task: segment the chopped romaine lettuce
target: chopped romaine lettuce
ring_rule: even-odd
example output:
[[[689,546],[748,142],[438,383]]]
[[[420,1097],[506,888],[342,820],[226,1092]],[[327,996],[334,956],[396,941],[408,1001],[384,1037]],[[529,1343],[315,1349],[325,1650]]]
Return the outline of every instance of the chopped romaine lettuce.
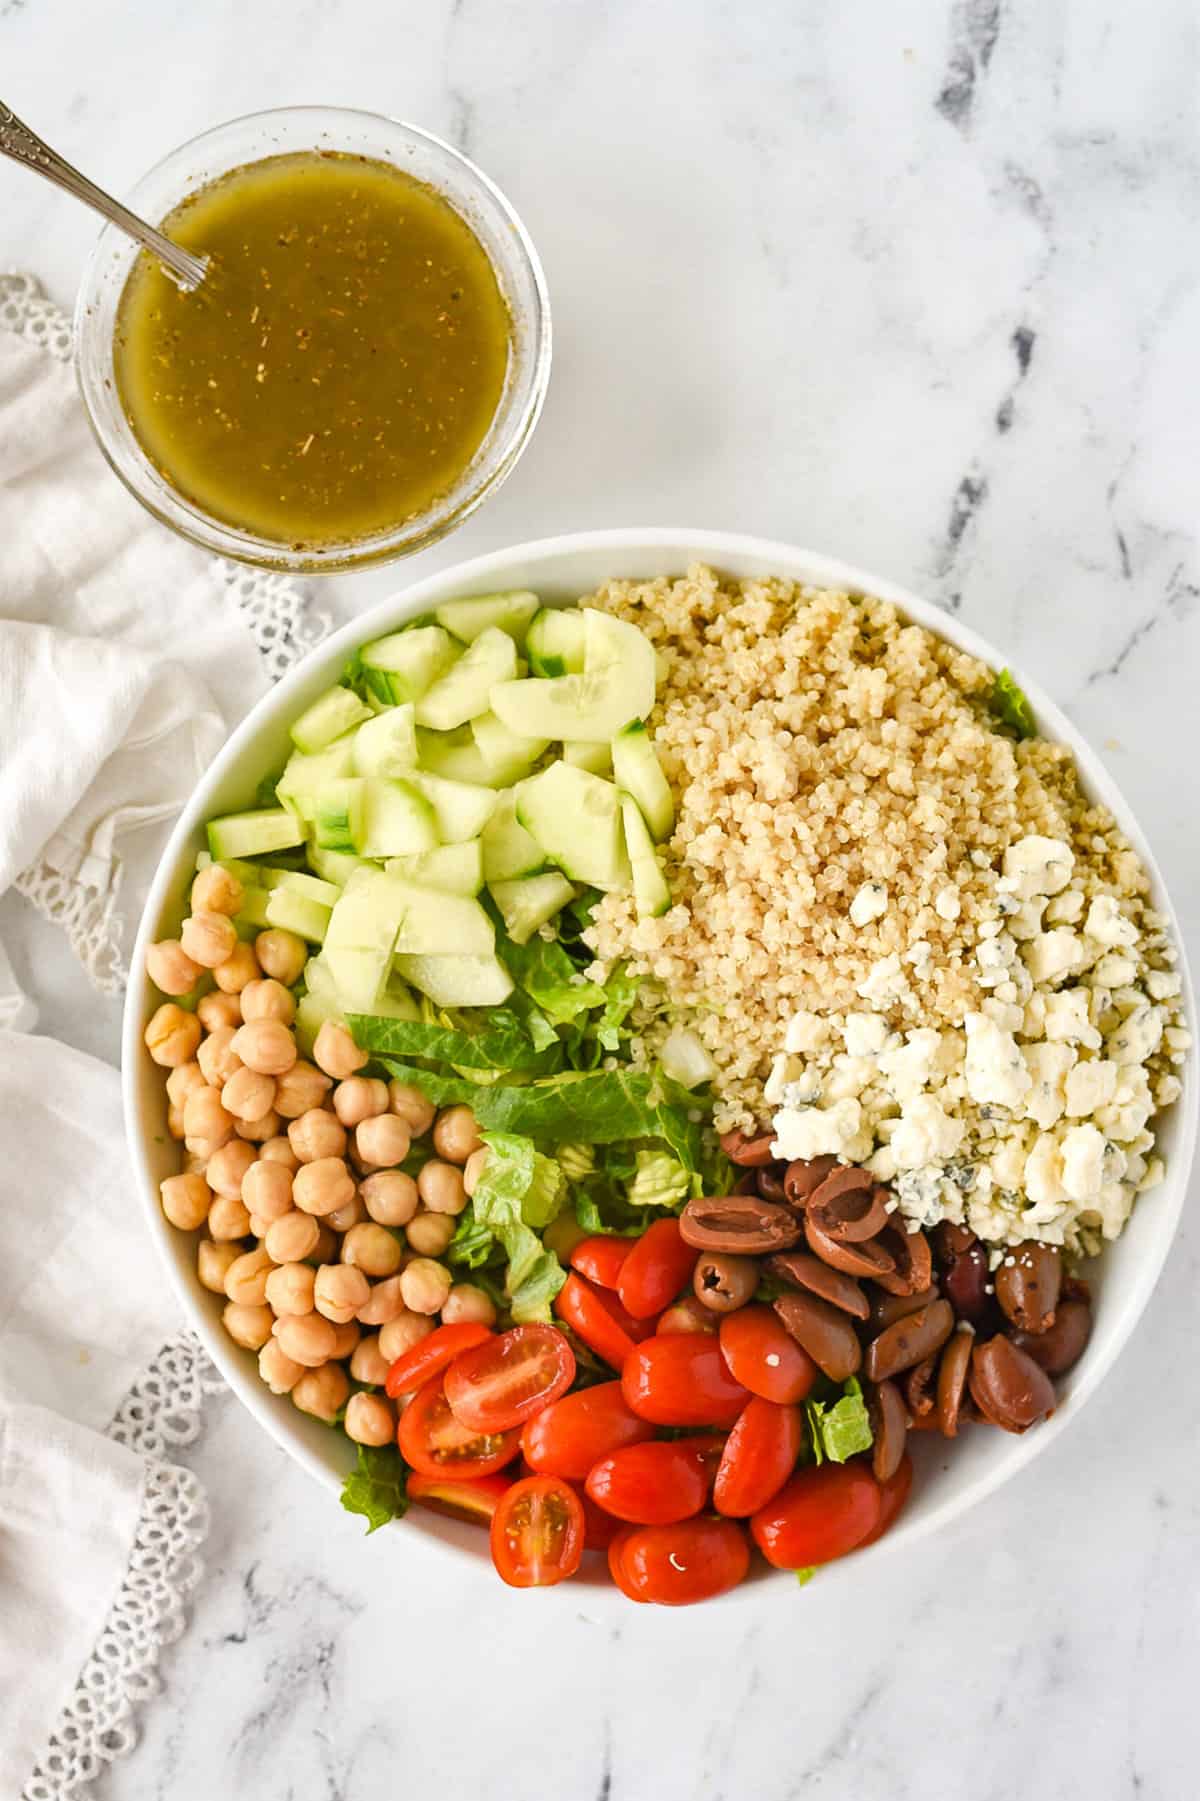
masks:
[[[636,1154],[635,1174],[627,1192],[627,1198],[632,1206],[673,1208],[688,1199],[692,1192],[692,1180],[687,1169],[675,1158],[667,1153],[650,1150],[639,1149]]]
[[[805,1409],[814,1459],[818,1465],[827,1459],[832,1462],[842,1463],[855,1454],[869,1449],[874,1441],[860,1383],[852,1376],[843,1386],[840,1398],[835,1401],[806,1400]]]
[[[489,1152],[468,1209],[464,1212],[448,1253],[452,1261],[479,1268],[499,1246],[507,1265],[505,1292],[512,1316],[518,1323],[550,1319],[550,1303],[566,1278],[556,1256],[544,1247],[537,1233],[557,1216],[566,1196],[566,1181],[557,1162],[537,1151],[530,1138],[494,1131],[483,1135]]]
[[[395,1445],[369,1447],[359,1444],[357,1466],[344,1480],[340,1503],[348,1512],[360,1514],[366,1519],[368,1535],[391,1520],[403,1516],[408,1507],[405,1467]]]
[[[990,697],[991,710],[1022,739],[1037,736],[1037,726],[1030,703],[1009,669],[1005,668],[996,675]]]
[[[374,1053],[402,1058],[428,1058],[457,1067],[495,1072],[532,1071],[546,1075],[562,1067],[562,1050],[556,1034],[551,1033],[551,1044],[536,1045],[519,1014],[507,1007],[493,1007],[482,1011],[480,1029],[471,1031],[439,1023],[395,1019],[369,1015],[352,1015],[347,1023],[358,1045]]]

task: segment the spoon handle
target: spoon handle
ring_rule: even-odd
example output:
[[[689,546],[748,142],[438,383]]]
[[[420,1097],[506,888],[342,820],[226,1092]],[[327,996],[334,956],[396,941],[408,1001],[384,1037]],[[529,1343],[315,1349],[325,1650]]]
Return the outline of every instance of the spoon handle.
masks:
[[[88,204],[158,258],[185,289],[195,288],[204,280],[208,259],[188,253],[94,184],[42,140],[0,100],[0,153],[35,171],[59,187]]]

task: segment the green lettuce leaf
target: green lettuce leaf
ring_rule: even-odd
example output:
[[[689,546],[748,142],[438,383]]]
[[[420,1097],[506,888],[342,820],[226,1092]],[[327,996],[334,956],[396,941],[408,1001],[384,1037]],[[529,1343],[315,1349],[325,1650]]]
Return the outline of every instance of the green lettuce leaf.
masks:
[[[640,1149],[636,1153],[635,1174],[626,1194],[630,1205],[641,1207],[675,1208],[691,1197],[693,1183],[688,1171],[677,1159],[664,1152]]]
[[[794,1572],[800,1586],[804,1586],[808,1584],[816,1574],[818,1566],[807,1566],[798,1569]]]
[[[550,1304],[566,1278],[557,1257],[544,1246],[537,1232],[557,1217],[566,1197],[566,1183],[557,1162],[537,1151],[531,1139],[520,1135],[492,1132],[482,1134],[490,1152],[470,1203],[471,1225],[465,1232],[461,1225],[448,1250],[462,1262],[473,1256],[483,1262],[483,1234],[501,1249],[507,1264],[505,1291],[512,1316],[519,1323],[550,1319]]]
[[[352,1015],[347,1023],[358,1045],[376,1054],[407,1058],[426,1058],[466,1068],[493,1072],[528,1071],[549,1075],[562,1065],[562,1052],[556,1035],[551,1031],[549,1044],[535,1045],[522,1019],[508,1007],[489,1008],[478,1032],[425,1021],[412,1021],[369,1015]]]
[[[535,936],[525,945],[515,945],[508,937],[497,934],[497,953],[516,983],[554,1024],[568,1024],[591,1010],[606,1005],[606,990],[581,978],[576,965],[558,942]]]
[[[624,965],[618,965],[603,988],[604,1009],[595,1025],[595,1037],[606,1051],[613,1052],[618,1050],[622,1035],[628,1035],[627,1020],[639,992],[640,979],[629,974]]]
[[[835,1402],[806,1399],[805,1408],[814,1460],[818,1465],[827,1459],[832,1462],[843,1463],[850,1457],[871,1447],[873,1437],[860,1383],[853,1376],[844,1384],[840,1398]]]
[[[475,1218],[473,1203],[469,1202],[458,1218],[455,1234],[446,1250],[446,1262],[476,1271],[486,1265],[495,1253],[496,1245],[494,1233],[490,1227]]]
[[[340,1504],[349,1512],[362,1515],[367,1521],[367,1535],[392,1520],[403,1516],[408,1507],[405,1467],[396,1446],[369,1447],[359,1444],[358,1449],[357,1468],[344,1479]]]
[[[992,711],[1006,724],[1016,731],[1019,738],[1026,739],[1037,735],[1037,726],[1030,703],[1009,669],[1005,668],[995,678],[989,701]]]

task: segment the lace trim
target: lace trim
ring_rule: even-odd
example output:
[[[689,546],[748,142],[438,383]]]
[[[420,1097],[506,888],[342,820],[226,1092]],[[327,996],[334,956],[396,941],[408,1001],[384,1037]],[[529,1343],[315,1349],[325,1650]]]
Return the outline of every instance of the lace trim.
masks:
[[[191,1471],[165,1458],[168,1452],[192,1444],[200,1433],[205,1398],[224,1386],[193,1333],[185,1329],[167,1343],[132,1388],[107,1431],[108,1435],[144,1457],[146,1470],[140,1516],[125,1577],[103,1629],[50,1738],[22,1792],[22,1801],[81,1801],[85,1790],[115,1758],[127,1755],[137,1743],[136,1709],[162,1690],[157,1667],[162,1650],[179,1637],[185,1626],[185,1604],[204,1572],[198,1552],[207,1532],[208,1518],[203,1487]]]
[[[22,872],[12,885],[50,922],[63,928],[71,948],[82,965],[93,987],[104,995],[119,995],[124,989],[127,974],[123,960],[124,919],[115,908],[122,872],[119,859],[115,859],[108,891],[87,887],[77,878],[66,877],[42,859]]]

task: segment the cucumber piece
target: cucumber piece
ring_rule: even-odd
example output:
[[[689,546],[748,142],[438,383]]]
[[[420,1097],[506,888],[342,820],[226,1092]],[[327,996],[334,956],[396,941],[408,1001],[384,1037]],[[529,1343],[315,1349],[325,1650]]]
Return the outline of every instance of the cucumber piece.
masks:
[[[479,837],[496,807],[497,794],[489,788],[447,779],[429,773],[415,772],[411,782],[432,806],[437,836],[444,843],[453,844]],[[423,849],[431,846],[413,847]]]
[[[655,918],[667,912],[671,904],[670,890],[659,862],[649,828],[635,799],[627,793],[622,793],[620,799],[625,841],[631,867],[634,897],[638,918]]]
[[[336,1023],[344,1023],[341,1009],[336,1001],[317,997],[307,992],[297,1003],[294,1025],[295,1036],[301,1056],[310,1059],[315,1041],[323,1024],[331,1019]]]
[[[359,727],[352,740],[352,759],[354,772],[363,776],[389,779],[403,777],[417,762],[417,749],[414,725],[414,710],[411,702],[380,711]]]
[[[496,683],[491,692],[492,709],[512,730],[562,740],[611,740],[632,718],[644,719],[653,707],[655,692],[655,656],[650,642],[635,626],[593,609],[582,609],[585,632],[585,668],[583,674],[570,674],[547,680],[534,678]]]
[[[361,858],[351,853],[329,850],[315,844],[310,844],[307,851],[307,857],[313,871],[323,880],[338,887],[344,887],[350,876],[355,870],[363,866]]]
[[[530,623],[538,610],[539,603],[536,594],[526,590],[511,590],[447,602],[435,609],[434,619],[455,637],[467,644],[474,642],[488,628],[495,627],[504,631],[523,647]]]
[[[315,794],[325,784],[354,774],[354,733],[349,733],[315,753],[293,752],[277,784],[277,799],[310,823],[315,817]]]
[[[253,886],[244,888],[243,900],[237,916],[238,926],[246,925],[256,930],[267,929],[270,923],[267,910],[270,897],[270,891],[262,887]]]
[[[540,845],[517,820],[515,810],[515,794],[511,789],[499,794],[495,811],[485,827],[480,840],[484,879],[489,882],[512,880],[538,872],[545,867],[546,857]]]
[[[385,875],[391,891],[385,902],[399,909],[399,925],[395,940],[396,955],[457,954],[472,956],[486,955],[494,949],[495,931],[491,920],[477,899],[422,887]]]
[[[381,699],[398,704],[417,701],[450,668],[460,654],[460,648],[439,624],[402,630],[366,645],[360,653],[363,672],[372,691]]]
[[[611,744],[597,741],[566,741],[563,746],[563,760],[571,765],[600,776],[611,776],[613,768]]]
[[[327,783],[317,790],[313,800],[314,812],[314,835],[317,844],[323,848],[340,851],[360,851],[363,845],[366,797],[366,783],[361,777],[346,777]]]
[[[517,944],[525,944],[538,928],[552,918],[574,897],[575,889],[565,877],[555,871],[516,880],[497,882],[489,885],[489,891],[501,913],[509,937]]]
[[[259,809],[223,816],[209,821],[206,829],[209,852],[215,860],[222,861],[231,858],[246,858],[296,846],[304,843],[307,835],[305,824],[289,809],[281,807],[274,809]]]
[[[492,686],[516,678],[517,652],[512,637],[497,627],[490,626],[482,631],[457,662],[416,701],[415,716],[417,723],[441,731],[451,731],[487,710]]]
[[[266,885],[275,893],[285,893],[299,896],[330,910],[341,896],[340,886],[307,873],[287,870],[264,871],[264,875],[270,873],[271,879]]]
[[[634,720],[611,741],[613,777],[619,787],[635,799],[654,839],[660,842],[669,837],[673,828],[675,813],[671,791],[644,723]]]
[[[526,647],[534,676],[553,678],[573,673],[581,673],[584,667],[584,626],[581,614],[577,609],[550,608],[539,611],[528,629]]]
[[[422,770],[449,780],[490,786],[490,772],[467,724],[448,732],[440,732],[418,727],[416,732],[419,765]]]
[[[364,857],[382,859],[386,857],[420,853],[436,847],[439,835],[436,827],[433,808],[409,781],[370,780],[365,783],[365,806],[363,835],[357,847]]]
[[[371,716],[370,708],[351,690],[341,685],[329,690],[301,714],[290,729],[291,738],[298,750],[305,754],[317,753]]]
[[[441,846],[422,854],[391,859],[385,865],[385,872],[417,885],[450,894],[473,896],[478,894],[483,885],[481,840],[475,839],[463,843]]]
[[[377,884],[387,881],[380,872],[364,868],[352,877],[332,911],[321,957],[322,983],[326,973],[345,1011],[368,1011],[386,983],[400,914],[382,898]],[[310,967],[306,975],[310,988],[314,985]]]
[[[516,787],[516,818],[569,878],[606,890],[628,888],[630,872],[623,841],[618,789],[610,782],[560,761]]]
[[[219,860],[221,867],[247,887],[262,886],[262,865],[235,858],[224,858]],[[217,860],[207,851],[202,851],[197,854],[195,867],[197,873],[213,864]]]
[[[488,786],[507,787],[528,773],[548,747],[549,740],[515,733],[489,710],[472,721],[469,728],[486,770],[483,780]]]
[[[513,990],[513,980],[495,954],[488,956],[444,955],[401,955],[396,958],[396,967],[399,974],[438,1006],[492,1006],[501,1004]]]
[[[269,927],[287,930],[311,942],[320,943],[325,939],[331,915],[331,909],[301,893],[278,886],[267,894],[266,918]]]

